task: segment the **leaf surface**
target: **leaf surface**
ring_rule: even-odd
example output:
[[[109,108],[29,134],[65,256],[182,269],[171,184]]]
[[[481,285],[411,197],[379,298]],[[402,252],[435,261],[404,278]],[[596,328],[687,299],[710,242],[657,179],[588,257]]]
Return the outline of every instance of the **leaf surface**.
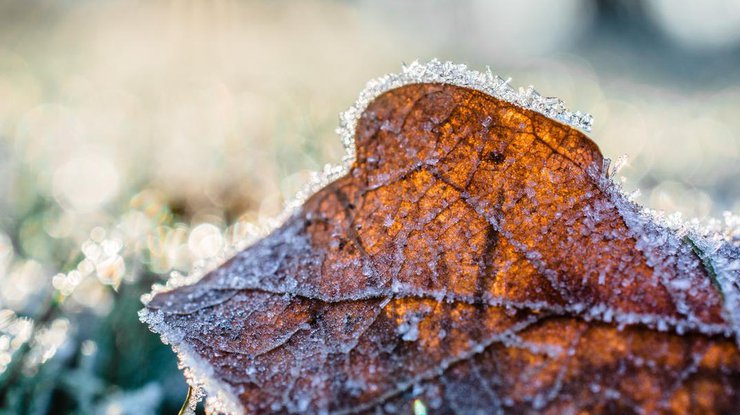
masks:
[[[474,90],[446,84],[426,83],[398,87],[378,96],[363,112],[356,129],[356,158],[347,174],[318,191],[279,228],[192,285],[156,294],[147,306],[148,321],[214,381],[212,386],[245,413],[412,413],[415,400],[433,413],[731,413],[740,410],[740,356],[736,342],[737,325],[710,267],[687,233],[659,224],[623,196],[607,176],[602,155],[595,144],[579,132],[542,115]],[[738,259],[738,248],[725,244],[724,259]]]

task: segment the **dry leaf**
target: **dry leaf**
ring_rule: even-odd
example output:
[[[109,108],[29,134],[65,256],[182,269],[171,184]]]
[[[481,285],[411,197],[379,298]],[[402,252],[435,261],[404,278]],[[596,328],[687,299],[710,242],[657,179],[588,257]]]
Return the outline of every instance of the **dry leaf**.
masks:
[[[363,111],[356,128],[356,159],[346,174],[315,193],[282,226],[194,284],[156,294],[148,304],[144,319],[176,347],[186,364],[199,373],[209,394],[218,394],[223,410],[250,413],[428,413],[740,413],[740,358],[734,297],[723,289],[737,283],[737,246],[720,241],[711,256],[690,231],[668,228],[627,200],[608,178],[598,147],[577,130],[482,92],[452,85],[430,83],[401,86],[379,96]]]

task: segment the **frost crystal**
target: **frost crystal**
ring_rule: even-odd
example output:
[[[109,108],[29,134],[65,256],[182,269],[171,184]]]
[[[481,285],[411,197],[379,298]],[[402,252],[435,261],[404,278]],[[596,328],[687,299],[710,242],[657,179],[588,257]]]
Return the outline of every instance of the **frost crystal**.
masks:
[[[354,161],[355,155],[354,135],[357,123],[361,114],[374,99],[385,92],[405,85],[421,83],[444,83],[474,89],[497,98],[540,113],[560,122],[590,132],[594,118],[589,114],[578,111],[570,112],[562,101],[555,97],[546,97],[539,94],[532,86],[516,90],[509,85],[511,78],[505,79],[493,74],[488,67],[485,73],[469,69],[465,64],[456,64],[448,61],[444,62],[434,59],[425,64],[416,61],[403,67],[401,73],[386,75],[368,82],[355,104],[349,109],[340,115],[340,125],[337,130],[347,151],[344,163],[348,166]]]
[[[362,113],[375,98],[390,90],[407,85],[425,83],[449,84],[473,89],[524,108],[535,111],[570,126],[590,132],[594,120],[590,114],[579,111],[572,112],[566,108],[564,102],[558,98],[542,96],[531,85],[525,88],[514,89],[510,84],[511,78],[504,79],[495,74],[488,67],[485,72],[469,69],[465,64],[456,64],[449,61],[441,62],[435,58],[424,64],[415,61],[408,65],[404,65],[400,73],[388,74],[369,81],[355,103],[350,108],[339,115],[339,125],[336,130],[345,148],[345,155],[340,165],[334,166],[326,163],[321,173],[315,173],[307,185],[300,191],[295,199],[286,205],[286,213],[281,216],[284,220],[309,197],[327,184],[345,174],[356,158],[354,137],[357,124]]]

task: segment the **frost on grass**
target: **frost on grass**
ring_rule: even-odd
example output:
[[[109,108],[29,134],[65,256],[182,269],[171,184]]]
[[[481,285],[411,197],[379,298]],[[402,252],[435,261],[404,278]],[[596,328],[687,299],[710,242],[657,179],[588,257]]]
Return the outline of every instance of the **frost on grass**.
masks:
[[[740,408],[740,247],[735,219],[727,218],[728,226],[689,224],[642,209],[621,192],[597,146],[555,114],[497,92],[495,78],[432,61],[369,86],[340,129],[352,151],[345,166],[326,170],[326,185],[288,213],[280,226],[202,277],[197,273],[150,295],[141,317],[175,349],[192,385],[204,389],[211,409],[229,413],[415,413],[438,413],[617,412],[731,412]]]

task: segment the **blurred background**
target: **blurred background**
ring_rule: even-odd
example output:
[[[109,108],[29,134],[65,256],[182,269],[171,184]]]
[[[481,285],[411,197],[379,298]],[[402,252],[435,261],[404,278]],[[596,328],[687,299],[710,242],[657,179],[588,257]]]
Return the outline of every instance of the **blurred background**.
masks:
[[[433,58],[448,59],[513,78],[513,86],[535,85],[541,93],[563,98],[570,108],[590,112],[596,118],[591,136],[608,158],[629,155],[629,163],[621,170],[627,190],[641,189],[638,201],[652,208],[702,218],[740,209],[740,2],[665,0],[646,1],[470,1],[448,0],[425,2],[391,0],[343,1],[83,1],[0,0],[0,413],[152,414],[177,412],[187,391],[171,350],[138,322],[139,296],[174,270],[186,273],[196,260],[214,255],[276,214],[324,163],[339,163],[344,151],[334,131],[338,113],[351,105],[367,80],[400,69],[401,63]]]

